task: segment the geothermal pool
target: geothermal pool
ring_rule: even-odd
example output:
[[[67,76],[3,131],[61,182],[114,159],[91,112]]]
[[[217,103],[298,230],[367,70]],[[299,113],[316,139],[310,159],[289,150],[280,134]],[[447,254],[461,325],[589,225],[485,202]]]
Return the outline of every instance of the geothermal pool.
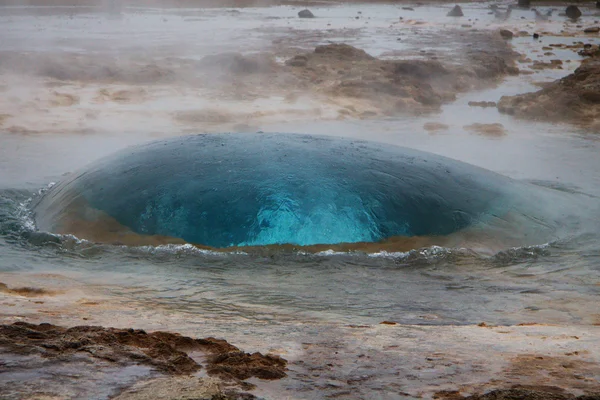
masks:
[[[440,390],[484,391],[494,380],[514,384],[544,384],[550,370],[554,385],[585,391],[598,385],[600,227],[599,137],[573,125],[517,120],[492,108],[469,107],[469,101],[497,101],[501,96],[525,92],[572,72],[581,59],[575,52],[557,49],[548,57],[540,48],[555,43],[598,39],[566,36],[559,31],[579,32],[576,24],[593,24],[595,10],[585,9],[580,23],[567,22],[556,14],[550,21],[536,22],[531,11],[517,9],[510,21],[496,21],[485,3],[464,4],[465,19],[447,20],[448,5],[412,5],[414,12],[394,5],[363,4],[311,8],[319,18],[307,21],[296,19],[297,7],[222,9],[125,9],[119,19],[78,7],[67,12],[50,7],[35,13],[25,8],[3,9],[0,49],[78,76],[72,79],[2,72],[0,81],[0,283],[0,319],[6,324],[20,321],[172,331],[195,337],[219,336],[245,350],[277,353],[289,361],[288,378],[267,382],[252,377],[256,395],[266,398],[430,398]],[[135,81],[152,65],[175,65],[232,50],[250,54],[268,51],[285,60],[295,49],[308,50],[331,41],[349,43],[383,59],[418,58],[431,51],[443,61],[454,62],[471,29],[547,30],[538,43],[525,36],[513,38],[513,49],[536,60],[564,59],[563,69],[532,70],[532,75],[505,76],[496,86],[460,93],[437,113],[343,117],[340,107],[362,109],[357,101],[340,104],[301,93],[292,99],[267,91],[265,82],[232,81],[198,88],[188,78],[155,84]],[[138,380],[155,376],[145,367],[85,363],[49,368],[48,360],[2,354],[0,397],[16,398],[41,392],[68,398],[109,398]],[[125,82],[85,80],[89,65],[115,68]],[[504,134],[484,135],[464,128],[475,123],[502,123]],[[23,286],[44,289],[27,296],[10,290]],[[197,109],[209,110],[198,119],[179,118]],[[425,123],[445,124],[447,129],[427,131]]]
[[[135,235],[139,243],[153,244],[156,235],[211,248],[280,245],[308,246],[375,243],[417,236],[430,238],[423,243],[444,243],[445,237],[473,229],[483,232],[498,230],[539,233],[519,245],[540,244],[559,237],[558,220],[572,214],[568,198],[559,199],[556,193],[532,185],[528,186],[482,169],[432,154],[364,141],[322,136],[283,134],[237,134],[196,135],[159,141],[127,149],[74,173],[44,194],[32,209],[37,228],[50,233],[72,234],[82,239],[126,243],[128,235]],[[560,215],[543,215],[543,203],[565,202]],[[505,232],[492,235],[496,245],[514,234]]]

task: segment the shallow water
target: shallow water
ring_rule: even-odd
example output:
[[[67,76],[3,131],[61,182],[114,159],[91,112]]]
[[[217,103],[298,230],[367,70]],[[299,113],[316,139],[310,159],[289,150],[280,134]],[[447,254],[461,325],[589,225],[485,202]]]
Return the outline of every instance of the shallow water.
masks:
[[[12,286],[52,287],[63,294],[44,299],[45,303],[15,309],[13,296],[0,293],[0,316],[5,323],[25,318],[73,324],[84,314],[86,323],[166,329],[196,335],[216,335],[257,350],[284,349],[293,357],[301,352],[298,344],[325,336],[326,329],[348,324],[375,324],[385,320],[421,325],[516,324],[529,321],[568,325],[599,323],[597,297],[600,293],[600,231],[598,227],[600,186],[600,139],[594,134],[570,126],[516,120],[491,108],[468,107],[468,101],[497,101],[500,96],[537,89],[531,82],[554,80],[575,68],[580,57],[565,51],[555,57],[574,60],[562,70],[547,70],[505,79],[499,87],[462,94],[438,115],[338,121],[327,117],[277,116],[255,122],[259,130],[331,135],[395,144],[434,153],[479,166],[548,191],[567,201],[543,205],[554,212],[563,210],[571,218],[559,221],[565,233],[516,248],[426,248],[403,252],[310,253],[299,251],[209,252],[186,245],[131,247],[90,243],[70,236],[56,237],[35,233],[29,209],[33,199],[51,183],[65,179],[63,175],[130,145],[187,132],[159,113],[161,109],[183,110],[201,104],[212,104],[213,99],[178,96],[175,90],[145,103],[118,105],[108,109],[83,101],[72,110],[56,110],[59,133],[19,135],[0,129],[0,281]],[[307,21],[291,18],[298,10],[290,7],[248,8],[234,14],[226,10],[127,10],[120,20],[85,12],[58,16],[5,15],[1,17],[0,49],[52,53],[75,52],[117,55],[143,49],[153,57],[193,57],[230,50],[259,51],[270,45],[272,37],[286,39],[288,26],[294,27],[288,38],[305,49],[329,40],[349,42],[377,56],[392,52],[418,58],[420,51],[452,52],[453,44],[428,43],[428,33],[472,22],[447,20],[447,7],[423,6],[412,12],[389,5],[357,5],[314,9],[319,18]],[[487,12],[487,3],[464,5],[466,15],[476,15],[475,28],[507,26],[532,31],[537,28],[531,12],[519,11],[507,23],[497,23]],[[77,111],[99,110],[109,117],[84,122],[95,129],[91,134],[70,134]],[[462,127],[476,123],[502,123],[507,134],[498,138],[472,134]],[[225,108],[281,108],[281,101],[277,99],[222,103]],[[516,50],[525,53],[543,45],[524,37],[513,40]],[[388,30],[399,16],[428,22],[421,28],[409,24]],[[429,135],[423,128],[424,122],[446,123],[450,129]],[[74,305],[88,298],[99,298],[104,306],[85,310]],[[578,39],[544,36],[544,43],[572,42]],[[316,29],[334,29],[327,35],[310,35]],[[544,29],[561,30],[562,22],[557,23],[544,25]],[[87,86],[74,89],[85,98]],[[47,113],[39,113],[42,126]],[[21,88],[7,88],[18,95]],[[595,18],[585,15],[586,24]]]

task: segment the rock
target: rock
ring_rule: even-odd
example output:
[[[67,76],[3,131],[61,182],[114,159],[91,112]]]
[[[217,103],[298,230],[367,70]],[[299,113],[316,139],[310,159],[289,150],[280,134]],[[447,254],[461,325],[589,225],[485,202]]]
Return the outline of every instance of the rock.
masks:
[[[431,133],[443,130],[448,130],[449,126],[445,124],[434,122],[428,122],[423,125],[423,129]]]
[[[342,60],[342,59],[347,60],[357,61],[362,60],[374,60],[376,59],[365,52],[365,51],[354,47],[349,45],[340,43],[341,44],[337,44],[321,45],[316,47],[314,53],[329,56]]]
[[[534,39],[537,39],[541,36],[537,33],[535,33],[532,35]]]
[[[535,60],[530,68],[536,70],[549,69],[562,69],[562,64],[563,64],[561,60],[556,59],[554,60],[550,60],[550,62],[546,62]]]
[[[529,0],[518,0],[518,6],[522,8],[529,8],[531,4],[531,1]]]
[[[578,7],[574,5],[570,5],[566,8],[565,12],[566,16],[571,19],[578,19],[582,14]]]
[[[285,62],[285,65],[289,66],[298,67],[304,67],[306,66],[308,61],[308,57],[304,55],[298,55],[290,59]]]
[[[0,325],[0,340],[5,350],[16,353],[37,354],[49,360],[80,362],[76,357],[76,353],[86,353],[95,358],[109,361],[123,365],[133,364],[150,366],[165,374],[176,375],[188,375],[201,369],[201,365],[188,355],[188,352],[201,352],[205,354],[205,366],[209,375],[245,380],[251,377],[263,379],[279,379],[285,377],[287,361],[277,356],[265,355],[257,352],[250,354],[242,351],[224,340],[212,338],[196,339],[169,332],[156,332],[148,333],[142,330],[107,328],[96,326],[79,326],[68,328],[47,324],[36,325],[23,322],[18,322],[11,325]]]
[[[443,65],[439,62],[426,60],[398,60],[394,63],[395,69],[395,74],[412,77],[420,79],[426,79],[432,77],[441,77],[450,75],[450,71]]]
[[[596,26],[595,27],[591,27],[584,29],[584,33],[596,33],[600,32],[600,27]]]
[[[522,388],[517,387],[510,389],[496,389],[483,394],[476,394],[466,397],[464,397],[459,394],[455,397],[445,396],[444,399],[480,400],[564,400],[592,400],[597,398],[597,396],[588,396],[584,395],[577,397],[567,393],[562,393],[560,388],[558,392],[555,387],[543,386],[530,386],[532,387]]]
[[[500,137],[506,135],[503,125],[499,123],[484,124],[478,123],[473,124],[464,126],[464,129],[473,133],[484,136],[493,137]]]
[[[596,57],[600,56],[600,50],[598,45],[586,45],[583,50],[581,50],[577,53],[581,56],[586,57]]]
[[[220,380],[213,378],[202,378],[191,376],[178,376],[170,377],[160,377],[146,381],[138,382],[132,387],[126,389],[115,397],[110,398],[114,400],[124,400],[191,399],[201,400],[216,399],[256,399],[248,393],[239,394],[239,396],[231,396],[220,389]],[[38,398],[53,398],[44,396]]]
[[[413,11],[415,10],[411,7],[402,7],[403,10]]]
[[[483,108],[492,107],[496,107],[497,104],[495,102],[489,101],[469,101],[468,104],[469,106],[474,107],[485,107]]]
[[[508,40],[513,38],[513,33],[509,30],[503,29],[499,31],[500,34],[503,38]]]
[[[542,119],[549,122],[569,122],[584,126],[593,126],[600,117],[600,90],[600,59],[595,57],[584,60],[579,68],[569,75],[545,86],[540,91],[513,96],[503,96],[498,103],[498,108],[500,112],[530,119]]]
[[[315,18],[314,14],[309,10],[308,9],[304,9],[299,12],[298,13],[299,18]]]
[[[464,16],[464,14],[460,6],[459,5],[455,5],[455,6],[452,10],[447,13],[447,16],[452,17],[460,17]]]

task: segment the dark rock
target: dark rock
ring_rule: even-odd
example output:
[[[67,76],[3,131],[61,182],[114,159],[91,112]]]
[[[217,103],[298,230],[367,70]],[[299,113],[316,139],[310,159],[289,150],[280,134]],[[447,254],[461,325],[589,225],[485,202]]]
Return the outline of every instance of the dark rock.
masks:
[[[299,67],[304,67],[306,66],[308,61],[308,57],[304,55],[298,55],[288,60],[284,63],[288,66]]]
[[[541,36],[537,33],[534,33],[533,36],[534,39],[537,39]]]
[[[578,54],[583,57],[596,57],[600,56],[600,52],[599,47],[598,45],[585,44],[587,45],[584,45],[584,49],[579,51]]]
[[[413,11],[415,10],[411,7],[402,7],[403,10]]]
[[[544,86],[540,91],[513,96],[503,96],[498,103],[498,111],[519,117],[531,119],[542,119],[553,122],[569,122],[585,126],[592,126],[598,119],[600,115],[600,68],[600,58],[593,57],[583,61],[580,67],[571,74],[563,78]]]
[[[468,104],[471,107],[481,107],[485,108],[490,107],[495,107],[497,106],[496,102],[488,101],[469,101]],[[480,323],[479,326],[482,326]],[[486,323],[481,323],[484,324]]]
[[[301,18],[313,18],[315,17],[313,13],[309,10],[307,9],[305,9],[298,12],[298,16]]]
[[[240,352],[232,352],[222,353],[209,358],[210,363],[206,371],[211,375],[218,375],[226,378],[247,379],[253,377],[257,377],[261,379],[270,380],[280,379],[287,376],[285,372],[287,361],[277,356],[263,355],[257,352],[252,354],[239,351]]]
[[[316,47],[314,53],[319,54],[326,55],[332,57],[336,59],[357,61],[362,60],[372,60],[376,59],[365,52],[365,51],[346,44],[330,44],[328,45],[322,45]]]
[[[476,394],[466,397],[454,397],[444,396],[443,398],[451,399],[450,398],[456,399],[461,398],[465,400],[591,400],[598,397],[594,395],[588,396],[585,395],[577,397],[571,395],[563,392],[552,387],[533,386],[525,388],[517,387],[509,389],[498,389],[490,391],[484,394]]]
[[[531,4],[531,1],[529,0],[518,0],[518,6],[522,8],[529,8]]]
[[[444,65],[437,61],[419,60],[399,60],[394,63],[394,70],[395,74],[414,77],[421,79],[429,78],[434,76],[437,77],[446,76],[450,74],[450,72]]]
[[[596,33],[600,32],[600,27],[596,27],[591,27],[584,29],[584,33]]]
[[[455,6],[452,10],[447,13],[447,16],[454,17],[460,17],[464,16],[464,14],[460,6],[459,5],[455,5]]]
[[[512,39],[514,35],[513,34],[510,30],[503,29],[499,31],[499,32],[502,37],[503,38],[509,40],[507,39]]]
[[[189,356],[186,352],[199,351],[205,354],[207,372],[211,375],[218,375],[226,378],[245,379],[256,377],[263,379],[279,379],[286,376],[286,360],[279,357],[257,353],[250,354],[241,351],[224,340],[212,338],[196,339],[169,332],[156,332],[148,333],[142,330],[107,328],[96,326],[80,326],[68,328],[47,324],[36,325],[23,322],[18,322],[11,325],[0,325],[0,342],[4,350],[19,354],[38,354],[48,359],[69,360],[70,356],[76,362],[75,354],[85,352],[92,357],[123,364],[143,364],[151,366],[164,373],[177,375],[193,373],[201,369],[201,365]]]
[[[582,91],[580,95],[581,98],[586,101],[593,103],[600,104],[600,91],[590,90],[586,90],[588,91]]]
[[[574,5],[568,5],[565,11],[566,16],[571,19],[578,19],[582,14],[578,7]]]

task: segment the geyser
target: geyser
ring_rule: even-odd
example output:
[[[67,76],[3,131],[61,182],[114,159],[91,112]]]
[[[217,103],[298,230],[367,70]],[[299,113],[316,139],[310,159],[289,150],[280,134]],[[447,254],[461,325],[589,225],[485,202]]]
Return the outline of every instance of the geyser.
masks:
[[[89,239],[112,240],[122,234],[176,238],[195,244],[217,248],[282,244],[306,245],[369,242],[377,242],[394,237],[427,236],[443,236],[477,225],[506,212],[511,201],[506,189],[513,181],[497,174],[440,156],[395,146],[341,138],[286,134],[205,134],[158,141],[127,149],[93,164],[56,185],[44,195],[34,209],[38,228],[52,232],[77,234]]]

